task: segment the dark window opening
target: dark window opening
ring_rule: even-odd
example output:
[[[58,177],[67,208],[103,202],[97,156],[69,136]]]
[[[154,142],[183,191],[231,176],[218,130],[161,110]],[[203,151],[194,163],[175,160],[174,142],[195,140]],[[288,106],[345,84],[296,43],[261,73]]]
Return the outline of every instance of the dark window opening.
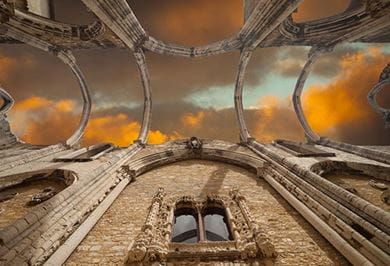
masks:
[[[227,241],[232,240],[231,234],[229,230],[228,223],[224,209],[220,208],[206,208],[204,211],[203,216],[205,232],[205,237],[206,241]]]
[[[228,222],[225,210],[221,207],[208,207],[203,209],[202,213],[198,213],[195,209],[186,207],[176,209],[174,215],[174,223],[172,234],[172,242],[177,243],[194,243],[208,241],[214,242],[217,241],[231,241],[233,238],[228,225]]]
[[[196,214],[194,210],[190,208],[183,208],[175,210],[175,213],[173,230],[172,237],[172,242],[189,243],[194,243],[198,242],[198,229],[197,222],[195,216]]]

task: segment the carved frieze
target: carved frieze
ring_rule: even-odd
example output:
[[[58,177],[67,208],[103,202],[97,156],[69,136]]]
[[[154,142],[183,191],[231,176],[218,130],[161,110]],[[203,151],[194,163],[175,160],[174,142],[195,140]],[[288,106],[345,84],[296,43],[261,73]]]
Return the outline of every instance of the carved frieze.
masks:
[[[236,187],[224,194],[209,194],[203,197],[196,197],[192,195],[185,195],[173,197],[168,197],[162,188],[159,188],[153,199],[144,225],[140,233],[129,248],[127,260],[127,265],[151,265],[155,263],[164,265],[165,263],[178,260],[201,260],[214,261],[230,259],[233,260],[256,260],[264,258],[271,258],[277,256],[274,247],[266,234],[252,217],[245,198]],[[175,243],[171,242],[175,208],[179,205],[192,208],[201,212],[205,208],[216,205],[223,207],[225,209],[229,227],[232,235],[232,241],[221,241],[213,242],[203,241],[196,243]]]

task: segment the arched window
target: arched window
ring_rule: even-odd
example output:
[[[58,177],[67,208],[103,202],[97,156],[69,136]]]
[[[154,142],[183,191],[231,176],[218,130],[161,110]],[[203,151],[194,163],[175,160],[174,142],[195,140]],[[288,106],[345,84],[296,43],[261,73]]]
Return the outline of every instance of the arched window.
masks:
[[[226,214],[224,209],[220,207],[209,207],[204,209],[203,215],[205,238],[206,241],[226,241],[233,240],[230,232],[227,219]]]
[[[174,225],[172,235],[172,242],[193,243],[197,243],[199,238],[198,233],[198,228],[196,214],[195,210],[188,208],[180,208],[175,210],[174,219]]]
[[[265,233],[252,218],[244,196],[234,187],[228,193],[214,194],[208,194],[202,198],[191,195],[174,196],[168,197],[163,188],[159,188],[152,201],[146,221],[146,226],[136,238],[128,253],[127,263],[133,265],[148,265],[159,262],[171,264],[178,262],[184,262],[179,264],[184,265],[186,261],[210,261],[207,265],[213,265],[212,261],[218,261],[222,258],[227,261],[235,261],[247,258],[254,261],[258,259],[276,257],[275,249]]]
[[[228,241],[233,240],[228,224],[225,209],[220,206],[207,206],[200,212],[197,209],[185,207],[177,208],[174,213],[173,229],[172,234],[172,242],[179,243],[192,243],[208,241]]]

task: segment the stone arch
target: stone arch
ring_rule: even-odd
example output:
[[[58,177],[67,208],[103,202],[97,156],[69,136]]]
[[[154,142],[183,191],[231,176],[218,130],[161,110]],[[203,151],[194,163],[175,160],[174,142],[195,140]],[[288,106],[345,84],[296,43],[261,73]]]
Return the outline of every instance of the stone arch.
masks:
[[[211,188],[207,194],[219,193],[224,196],[232,187],[242,185],[239,190],[246,198],[250,212],[253,217],[254,221],[259,221],[259,216],[268,217],[259,222],[259,229],[263,229],[266,233],[270,230],[277,230],[284,222],[274,222],[279,220],[277,216],[282,210],[284,219],[288,219],[291,226],[285,227],[277,234],[272,235],[271,243],[275,245],[276,252],[280,251],[284,253],[281,239],[287,234],[286,230],[294,234],[305,235],[305,242],[311,241],[311,236],[318,233],[305,222],[304,218],[298,215],[287,215],[292,212],[292,208],[278,193],[274,193],[271,186],[264,180],[256,176],[245,169],[239,168],[234,166],[212,162],[194,161],[182,162],[178,161],[174,164],[169,164],[157,170],[147,172],[135,182],[127,186],[83,241],[81,245],[86,246],[93,245],[92,239],[96,240],[96,236],[102,236],[112,239],[125,234],[123,252],[119,254],[114,252],[113,247],[105,244],[103,248],[108,251],[105,256],[100,258],[102,263],[125,258],[130,245],[141,229],[144,221],[149,221],[148,214],[157,187],[163,187],[169,197],[178,197],[184,193],[191,195],[201,195],[205,187]],[[208,181],[216,170],[227,167],[232,170],[225,177],[219,175],[218,179],[224,181],[221,189]],[[88,251],[85,252],[78,250],[73,253],[68,261],[70,263],[82,263],[88,255]],[[128,231],[123,227],[112,225],[110,229],[105,226],[108,220],[120,224],[126,220],[132,231]],[[332,248],[332,255],[324,259],[340,261],[344,259]],[[328,245],[324,239],[315,236],[314,245],[323,246]],[[137,219],[126,204],[137,210]],[[213,167],[205,172],[197,167]],[[293,255],[293,247],[285,252]],[[178,173],[176,167],[181,167],[182,172]],[[309,252],[304,251],[307,260]],[[142,195],[142,200],[136,195]],[[321,254],[323,258],[329,255]],[[276,260],[283,258],[279,256]],[[302,264],[296,261],[295,264]]]
[[[225,163],[241,167],[255,173],[260,174],[265,162],[257,157],[233,151],[208,148],[210,149],[204,148],[201,153],[194,153],[184,148],[173,151],[163,151],[154,153],[140,158],[131,162],[128,166],[132,171],[134,177],[144,174],[156,168],[176,163],[177,162],[186,161],[196,159],[207,161],[212,161]]]
[[[321,176],[335,171],[343,171],[347,172],[360,173],[366,175],[371,176],[376,179],[390,181],[390,167],[379,164],[372,164],[353,161],[345,161],[327,160],[323,160],[325,161],[318,162],[312,165],[310,168],[311,171]]]
[[[17,220],[24,220],[29,224],[32,222],[26,217],[31,217],[31,213],[35,211],[42,202],[49,201],[53,197],[58,194],[77,181],[77,175],[72,171],[57,169],[47,169],[39,171],[20,173],[16,175],[2,177],[0,184],[0,211],[2,212],[0,222],[0,228],[5,228]]]
[[[3,100],[2,106],[0,108],[0,115],[3,115],[7,113],[12,107],[15,101],[14,100],[12,96],[4,89],[0,87],[0,96]]]
[[[23,32],[17,29],[6,26],[6,35],[14,39],[22,42],[42,50],[50,53],[56,56],[64,63],[70,68],[76,79],[79,85],[81,91],[83,103],[83,107],[81,116],[80,121],[78,126],[73,133],[64,143],[69,146],[73,146],[80,142],[83,135],[88,122],[91,111],[91,107],[92,105],[90,93],[88,86],[83,74],[77,65],[76,60],[72,53],[68,50],[64,50],[60,48],[43,41],[33,36]]]
[[[367,97],[369,103],[376,112],[380,114],[383,118],[385,123],[385,128],[390,128],[390,109],[382,107],[378,104],[377,100],[377,96],[381,90],[390,85],[390,64],[388,64],[381,73],[379,81],[372,89],[369,93]]]
[[[366,201],[386,212],[390,210],[389,202],[390,180],[390,168],[382,165],[375,165],[366,163],[356,162],[326,160],[315,164],[311,168],[312,171],[328,181]]]

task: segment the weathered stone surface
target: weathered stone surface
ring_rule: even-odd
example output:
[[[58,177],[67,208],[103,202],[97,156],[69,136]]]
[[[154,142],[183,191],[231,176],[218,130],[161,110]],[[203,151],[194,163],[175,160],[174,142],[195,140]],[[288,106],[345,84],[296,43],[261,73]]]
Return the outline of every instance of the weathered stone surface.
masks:
[[[26,222],[31,223],[35,222],[39,219],[30,212],[35,208],[27,204],[31,199],[31,197],[42,190],[48,186],[52,186],[58,191],[62,190],[66,186],[59,181],[51,180],[44,180],[42,181],[36,181],[25,185],[21,185],[0,191],[0,195],[3,195],[11,193],[18,193],[16,196],[4,202],[0,203],[0,207],[3,209],[3,213],[0,216],[0,228],[3,228],[11,222],[17,219],[22,217],[26,214],[30,213],[26,218]]]
[[[335,45],[344,42],[389,42],[390,4],[385,0],[353,1],[346,11],[332,17],[304,23],[295,23],[291,15],[303,0],[249,0],[245,1],[245,22],[239,32],[230,38],[206,46],[188,47],[166,43],[149,36],[125,0],[82,0],[98,20],[88,25],[72,25],[43,18],[27,12],[22,5],[0,0],[1,31],[0,42],[18,42],[25,43],[57,56],[71,68],[80,84],[84,105],[80,126],[66,142],[46,147],[24,143],[18,140],[10,130],[6,115],[14,100],[2,89],[0,95],[4,102],[0,108],[0,193],[7,192],[21,185],[26,177],[53,170],[64,172],[62,178],[67,187],[51,198],[30,209],[23,205],[27,196],[44,189],[38,185],[6,195],[0,197],[0,265],[42,265],[55,251],[60,265],[68,258],[64,255],[76,250],[67,265],[112,264],[123,264],[132,241],[143,225],[151,198],[157,187],[163,187],[172,197],[190,193],[201,196],[230,190],[237,185],[248,200],[249,211],[270,237],[278,255],[274,262],[279,265],[312,265],[348,264],[332,246],[336,247],[350,262],[361,265],[390,265],[390,216],[388,212],[389,189],[380,194],[360,178],[333,177],[323,178],[333,171],[357,171],[387,185],[390,180],[389,147],[367,147],[338,142],[317,136],[305,119],[300,100],[300,95],[314,61],[321,53],[331,51]],[[145,51],[176,56],[193,57],[209,56],[228,52],[234,50],[241,51],[234,96],[241,144],[237,145],[215,140],[174,141],[159,145],[146,145],[151,123],[152,100],[148,69],[144,55]],[[91,106],[89,93],[84,79],[69,49],[122,47],[131,50],[134,54],[140,74],[144,93],[144,110],[142,124],[138,140],[126,149],[111,149],[100,158],[86,158],[88,162],[54,162],[54,158],[68,158],[76,151],[72,148],[80,139],[87,122]],[[246,68],[255,48],[305,44],[314,47],[309,54],[308,61],[299,77],[294,95],[294,106],[311,145],[335,157],[298,158],[277,147],[260,144],[250,135],[245,122],[242,98]],[[108,207],[119,194],[118,198],[83,242],[66,243],[75,238],[81,240],[87,232],[80,232],[87,220],[96,221]],[[249,260],[231,261],[221,257],[220,265],[251,264]],[[178,263],[204,264],[200,259]],[[283,198],[287,199],[300,213],[296,212]],[[331,243],[326,242],[318,232],[322,233]],[[49,182],[44,174],[42,182]],[[315,227],[310,226],[303,217]],[[201,159],[210,161],[193,161]]]
[[[200,195],[227,191],[234,186],[239,187],[241,192],[246,196],[249,208],[255,220],[261,224],[263,230],[268,234],[278,253],[276,260],[276,265],[304,265],[309,262],[315,265],[327,265],[334,264],[339,265],[348,264],[326,241],[263,180],[258,178],[253,174],[244,169],[219,163],[203,161],[187,161],[158,168],[138,177],[136,181],[128,186],[110,208],[67,262],[67,265],[87,265],[91,261],[102,264],[113,264],[123,262],[128,248],[135,236],[139,233],[144,222],[153,196],[158,187],[163,187],[170,196],[186,194]],[[96,245],[102,246],[98,252],[93,250]]]

